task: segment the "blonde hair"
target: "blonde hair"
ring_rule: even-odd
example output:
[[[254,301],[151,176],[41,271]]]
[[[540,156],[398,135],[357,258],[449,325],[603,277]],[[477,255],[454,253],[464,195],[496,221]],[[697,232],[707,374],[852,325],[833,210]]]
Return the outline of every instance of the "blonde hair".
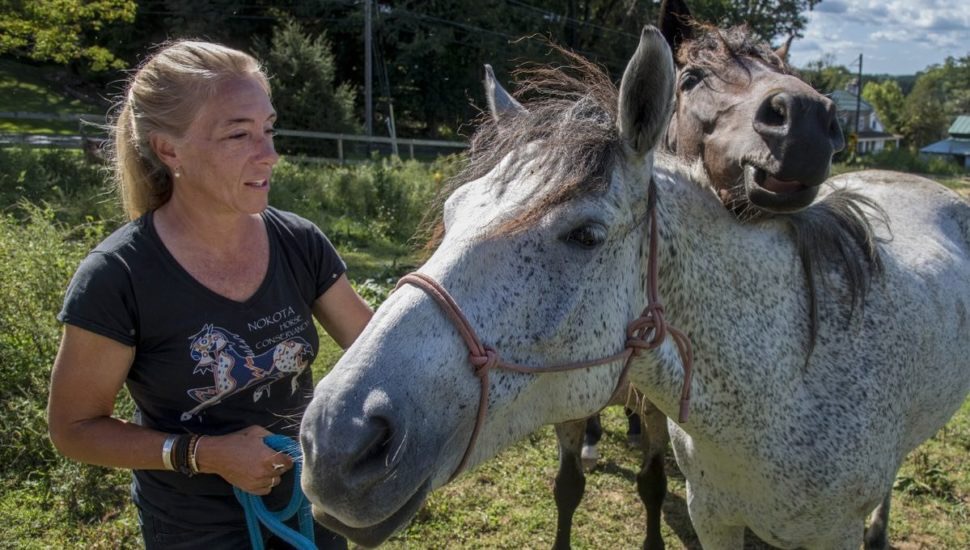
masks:
[[[114,180],[127,216],[133,220],[166,203],[172,195],[173,183],[171,170],[157,156],[149,140],[153,134],[161,133],[176,137],[183,136],[203,103],[214,95],[219,85],[226,80],[241,77],[256,77],[269,94],[269,82],[258,61],[246,53],[213,43],[188,40],[181,40],[161,45],[159,50],[144,61],[128,81],[124,95],[117,104],[110,128],[112,143],[110,147]]]

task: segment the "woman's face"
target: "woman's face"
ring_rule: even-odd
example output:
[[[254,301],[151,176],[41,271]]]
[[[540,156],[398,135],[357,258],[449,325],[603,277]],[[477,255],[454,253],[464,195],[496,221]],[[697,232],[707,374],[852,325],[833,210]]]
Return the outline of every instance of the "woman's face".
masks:
[[[214,212],[253,214],[263,211],[267,205],[272,170],[279,158],[274,148],[273,138],[276,115],[269,97],[259,80],[254,77],[240,77],[225,81],[218,87],[215,95],[203,104],[183,137],[175,141],[174,145],[180,176],[174,180],[173,199],[201,205]]]

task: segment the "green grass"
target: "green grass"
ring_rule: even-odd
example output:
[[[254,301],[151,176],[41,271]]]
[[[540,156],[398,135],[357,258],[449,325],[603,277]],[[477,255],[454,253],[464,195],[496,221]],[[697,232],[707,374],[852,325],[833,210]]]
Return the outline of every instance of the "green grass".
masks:
[[[51,74],[51,70],[22,63],[8,59],[0,59],[0,112],[32,112],[48,114],[100,114],[104,109],[55,92],[55,87],[44,76]],[[79,134],[79,124],[73,121],[40,121],[4,118],[0,118],[0,133]]]

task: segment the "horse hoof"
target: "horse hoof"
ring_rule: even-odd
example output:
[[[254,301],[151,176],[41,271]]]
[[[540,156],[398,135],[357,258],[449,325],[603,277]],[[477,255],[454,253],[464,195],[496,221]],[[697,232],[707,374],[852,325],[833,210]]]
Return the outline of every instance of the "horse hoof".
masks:
[[[588,471],[595,467],[600,458],[600,454],[596,446],[584,445],[581,452],[581,459],[584,469]]]

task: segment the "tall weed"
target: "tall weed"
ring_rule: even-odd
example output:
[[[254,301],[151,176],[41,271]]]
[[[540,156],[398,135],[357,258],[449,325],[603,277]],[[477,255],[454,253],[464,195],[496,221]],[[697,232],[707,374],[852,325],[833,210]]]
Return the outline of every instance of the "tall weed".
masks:
[[[21,218],[29,214],[17,205],[49,203],[57,220],[70,225],[81,225],[89,218],[109,220],[115,224],[121,221],[121,210],[110,185],[107,173],[102,165],[87,162],[82,152],[74,150],[23,148],[0,148],[0,208]]]
[[[388,159],[375,159],[371,162],[351,165],[315,165],[284,161],[280,162],[275,171],[270,201],[276,207],[297,213],[317,223],[337,245],[366,246],[379,242],[405,243],[412,237],[434,198],[442,182],[455,172],[459,161],[454,157],[446,157],[429,164],[411,160],[404,161],[395,157]]]

